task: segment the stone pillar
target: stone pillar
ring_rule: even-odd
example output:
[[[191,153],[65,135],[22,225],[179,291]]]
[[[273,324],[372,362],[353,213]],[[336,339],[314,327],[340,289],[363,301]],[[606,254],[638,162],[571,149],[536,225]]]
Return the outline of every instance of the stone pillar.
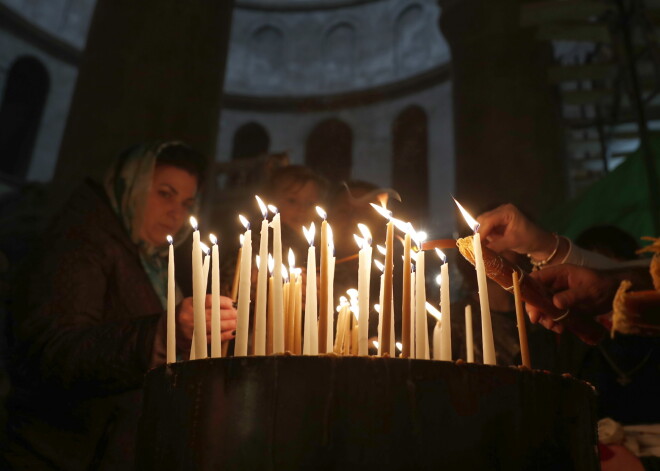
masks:
[[[233,3],[228,0],[98,0],[81,63],[75,90],[61,147],[53,184],[53,199],[59,204],[85,176],[100,177],[111,160],[122,150],[136,143],[158,139],[181,139],[213,158],[216,144]]]
[[[438,0],[441,7],[440,28],[450,46],[452,58],[457,200],[476,213],[497,203],[512,202],[536,216],[561,202],[566,196],[566,179],[560,104],[558,91],[547,82],[547,68],[552,62],[551,45],[534,39],[534,29],[520,27],[520,10],[524,0]]]

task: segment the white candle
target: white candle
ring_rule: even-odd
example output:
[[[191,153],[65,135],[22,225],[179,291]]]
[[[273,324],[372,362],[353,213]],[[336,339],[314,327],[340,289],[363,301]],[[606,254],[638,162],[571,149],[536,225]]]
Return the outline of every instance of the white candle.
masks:
[[[449,273],[446,255],[439,249],[435,249],[442,262],[440,278],[440,297],[441,311],[443,316],[443,320],[441,328],[441,337],[442,339],[440,355],[440,359],[444,361],[452,361],[451,332],[450,298]]]
[[[315,227],[312,222],[309,230],[303,227],[303,230],[310,245],[308,250],[307,267],[305,310],[305,318],[303,344],[303,354],[308,355],[318,355],[318,333],[317,310],[316,268],[315,249],[314,245]]]
[[[475,233],[473,239],[473,249],[475,261],[475,267],[477,275],[478,287],[481,313],[483,351],[483,364],[496,365],[496,358],[490,312],[487,285],[487,280],[482,252],[480,236],[478,232],[479,226],[478,222],[471,217],[469,213],[455,200],[466,221],[471,227]]]
[[[411,274],[411,305],[410,307],[411,311],[410,336],[409,340],[410,344],[409,349],[410,353],[409,358],[416,358],[416,350],[415,346],[416,332],[415,324],[416,326],[416,269],[414,264],[416,261],[416,255],[413,255],[413,264],[411,264],[412,269]]]
[[[222,356],[221,335],[220,300],[220,280],[219,257],[219,251],[217,238],[211,233],[209,237],[212,243],[212,260],[211,283],[212,305],[211,327],[212,331],[211,336],[211,357],[218,358]]]
[[[442,360],[442,325],[443,323],[438,320],[435,325],[433,333],[433,360]]]
[[[416,292],[415,296],[416,300],[416,318],[415,322],[416,334],[415,342],[416,346],[416,358],[421,359],[429,359],[428,334],[428,327],[426,313],[425,272],[425,261],[424,252],[421,248],[421,240],[418,243],[419,250],[416,254]]]
[[[210,261],[211,249],[207,245],[200,241],[200,246],[202,251],[204,255],[203,263],[202,276],[203,291],[205,296],[206,296],[208,284],[208,278],[210,267]]]
[[[239,280],[238,307],[237,327],[236,331],[235,350],[235,356],[247,356],[249,321],[250,293],[251,277],[251,269],[252,249],[250,224],[243,216],[239,215],[239,218],[246,228],[244,235]]]
[[[472,320],[472,310],[471,305],[465,305],[465,314],[466,336],[467,363],[473,363],[474,361],[473,331]]]
[[[175,268],[174,261],[173,238],[168,234],[167,239],[169,243],[168,274],[168,285],[167,308],[167,363],[172,363],[176,362],[176,336],[175,313],[176,300],[175,289]]]
[[[379,304],[374,306],[379,315],[378,328],[378,356],[382,356],[382,348],[383,344],[382,337],[383,315],[383,311],[382,307],[384,300],[383,301],[384,287],[384,265],[380,262],[378,260],[374,260],[374,263],[381,272],[380,279]],[[380,246],[378,246],[379,252],[380,250]]]
[[[371,240],[371,235],[367,227],[362,224],[357,224],[363,236],[359,254],[358,285],[358,304],[359,308],[358,325],[358,356],[364,356],[368,355],[369,304],[370,278],[372,253]],[[356,236],[356,240],[361,239]]]
[[[282,271],[282,253],[281,230],[280,215],[276,207],[270,205],[269,208],[274,214],[271,224],[273,231],[274,282],[273,297],[273,353],[285,353],[284,318],[283,292]]]
[[[321,224],[320,253],[320,274],[319,281],[320,285],[319,302],[319,352],[326,353],[330,351],[331,346],[327,344],[328,319],[332,312],[329,308],[328,296],[329,278],[329,261],[328,238],[328,225],[326,212],[320,207],[316,205],[316,211],[323,220]]]
[[[267,266],[269,238],[268,236],[269,226],[267,218],[268,212],[267,207],[259,197],[255,196],[261,210],[263,217],[261,226],[258,269],[255,311],[254,340],[254,355],[266,355],[266,317],[267,302],[268,268]]]
[[[328,309],[327,344],[328,352],[332,352],[334,341],[334,298],[334,278],[336,258],[334,254],[335,253],[332,230],[328,224],[329,250],[328,287]]]
[[[189,219],[194,230],[193,235],[192,258],[193,286],[193,319],[194,325],[193,330],[197,334],[193,336],[193,346],[195,353],[194,358],[199,359],[206,358],[207,354],[206,333],[205,298],[203,279],[202,257],[200,245],[200,235],[196,219],[192,217]]]

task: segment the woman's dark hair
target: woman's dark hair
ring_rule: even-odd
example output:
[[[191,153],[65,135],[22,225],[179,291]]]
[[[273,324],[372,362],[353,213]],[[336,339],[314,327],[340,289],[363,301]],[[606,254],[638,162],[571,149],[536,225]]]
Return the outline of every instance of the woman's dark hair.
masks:
[[[634,237],[616,226],[610,225],[592,226],[583,232],[574,240],[577,245],[587,250],[593,251],[614,259],[622,261],[629,260],[633,260],[637,258],[636,251],[640,248]]]
[[[311,181],[319,187],[321,195],[321,199],[323,199],[328,187],[327,180],[308,167],[300,165],[289,165],[277,168],[271,173],[266,190],[270,196],[275,196],[283,191],[302,188],[307,183]]]
[[[196,178],[198,182],[198,187],[202,186],[208,164],[208,159],[200,152],[183,143],[178,143],[164,144],[156,158],[156,165],[168,165],[176,167],[186,171]]]

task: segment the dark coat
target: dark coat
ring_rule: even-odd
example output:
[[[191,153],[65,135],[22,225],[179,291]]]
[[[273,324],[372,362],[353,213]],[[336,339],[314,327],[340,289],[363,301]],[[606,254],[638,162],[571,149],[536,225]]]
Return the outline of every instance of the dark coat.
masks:
[[[19,279],[13,310],[14,349],[12,366],[13,390],[8,401],[10,442],[5,456],[14,469],[132,469],[134,440],[141,403],[141,388],[144,374],[149,368],[157,325],[164,315],[162,305],[142,267],[137,250],[110,205],[102,188],[88,181],[77,191],[46,234],[43,247],[31,263],[26,265],[26,275]]]

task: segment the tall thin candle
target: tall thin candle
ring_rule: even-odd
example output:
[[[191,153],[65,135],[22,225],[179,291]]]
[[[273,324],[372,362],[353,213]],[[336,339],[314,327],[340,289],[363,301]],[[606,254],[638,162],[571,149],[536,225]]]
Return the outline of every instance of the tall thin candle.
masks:
[[[268,277],[268,254],[269,236],[268,209],[259,196],[255,196],[263,217],[260,234],[259,258],[256,293],[254,336],[254,354],[260,356],[266,354],[266,321],[267,299]]]
[[[441,309],[443,320],[441,327],[441,344],[440,359],[444,361],[452,361],[451,330],[450,297],[449,274],[448,265],[446,256],[441,250],[436,248],[436,252],[440,258],[442,262],[440,278],[440,297]]]
[[[411,296],[412,278],[411,255],[411,236],[409,231],[405,231],[404,240],[403,280],[402,307],[402,347],[401,358],[409,358],[411,354],[410,331],[411,333]]]
[[[513,286],[517,321],[522,362],[525,367],[531,368],[531,361],[526,330],[525,317],[522,304],[522,298],[520,292],[520,279],[517,271],[514,271],[512,275]]]
[[[168,234],[167,239],[169,244],[168,265],[168,285],[167,308],[167,363],[172,363],[176,362],[176,328],[175,319],[176,299],[174,254],[173,245],[173,238]]]
[[[200,234],[198,228],[197,220],[191,216],[190,222],[194,230],[193,235],[192,258],[193,284],[193,314],[194,330],[197,334],[193,336],[193,346],[195,353],[195,359],[201,359],[206,358],[207,354],[206,333],[205,300],[205,296],[203,280],[202,255],[200,245]]]
[[[274,214],[271,224],[273,231],[273,256],[274,260],[273,277],[273,284],[274,286],[273,293],[273,353],[284,353],[285,349],[284,324],[284,316],[282,270],[282,251],[280,215],[276,207],[269,205],[269,208]]]
[[[364,238],[356,237],[356,241],[362,240],[359,254],[358,283],[358,303],[359,307],[358,326],[358,355],[363,356],[368,355],[368,338],[369,316],[370,307],[369,306],[370,283],[371,261],[372,252],[371,241],[371,235],[367,227],[363,224],[357,224]]]
[[[306,286],[305,313],[303,347],[303,354],[308,355],[318,355],[318,349],[317,299],[316,280],[316,259],[314,243],[315,229],[314,223],[311,223],[309,231],[303,226],[303,230],[310,245],[308,252]]]
[[[472,308],[469,304],[465,306],[465,314],[466,336],[466,361],[469,363],[474,363],[474,352],[473,337],[472,314]]]
[[[478,285],[479,296],[481,311],[483,350],[483,364],[496,365],[496,357],[490,311],[487,284],[487,280],[483,258],[480,235],[478,232],[479,226],[478,222],[472,218],[468,212],[454,199],[466,221],[474,231],[473,242],[473,248]]]
[[[248,343],[249,317],[250,297],[251,273],[252,246],[250,224],[243,216],[239,215],[239,218],[246,228],[244,235],[243,249],[241,258],[238,299],[238,311],[236,335],[235,346],[235,356],[246,356]]]
[[[320,253],[321,253],[320,262],[320,281],[319,304],[319,330],[318,334],[319,338],[319,352],[327,353],[331,347],[327,344],[328,320],[329,315],[328,306],[328,291],[329,269],[328,234],[328,225],[326,212],[320,207],[316,205],[316,211],[323,220],[321,224]]]
[[[220,280],[219,257],[219,250],[217,238],[211,233],[209,237],[212,243],[212,254],[211,289],[212,298],[211,333],[211,357],[217,358],[222,356],[221,337],[220,299]]]
[[[426,314],[425,269],[425,254],[421,247],[421,241],[417,243],[419,250],[416,255],[416,337],[415,341],[416,347],[416,358],[421,359],[429,359],[428,336],[428,327]]]

